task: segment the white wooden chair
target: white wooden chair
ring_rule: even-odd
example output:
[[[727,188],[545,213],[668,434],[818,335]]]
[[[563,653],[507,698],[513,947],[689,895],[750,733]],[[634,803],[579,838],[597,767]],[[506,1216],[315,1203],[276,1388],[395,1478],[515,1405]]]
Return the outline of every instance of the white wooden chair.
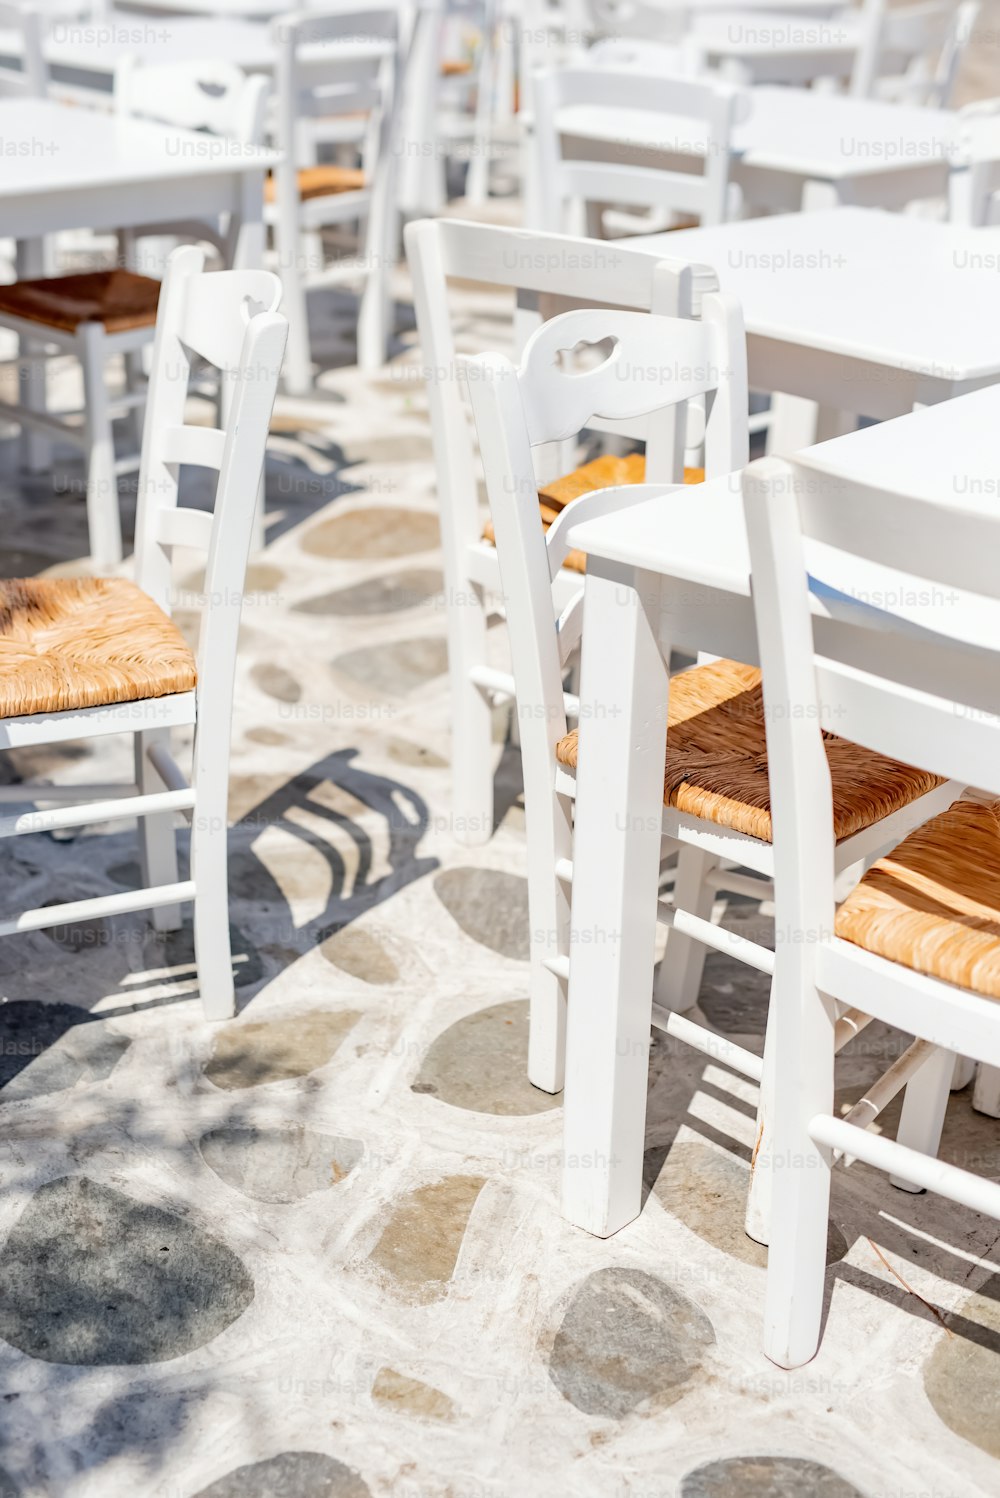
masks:
[[[48,89],[48,71],[42,48],[41,12],[38,7],[28,4],[24,5],[3,0],[0,4],[0,28],[18,35],[21,42],[20,57],[15,67],[4,62],[0,67],[0,96],[38,98],[44,96]]]
[[[134,735],[135,784],[114,786],[4,787],[4,802],[63,803],[2,818],[0,834],[9,836],[139,817],[144,887],[137,890],[26,910],[0,920],[0,934],[39,929],[77,920],[151,909],[158,930],[178,927],[180,902],[193,900],[196,959],[205,1014],[216,1021],[233,1014],[234,994],[229,940],[227,878],[227,800],[230,727],[240,607],[252,519],[287,328],[277,308],[281,282],[267,271],[231,271],[203,274],[204,251],[189,245],[171,255],[160,300],[139,482],[135,583],[119,578],[25,579],[0,583],[4,670],[0,688],[0,748],[19,748],[124,732]],[[205,597],[197,660],[170,618],[172,548],[179,545],[207,552]],[[197,357],[232,375],[232,392],[222,430],[183,424],[192,362]],[[178,469],[188,462],[219,470],[214,514],[178,505]],[[171,728],[194,726],[193,768],[190,785],[168,751]],[[178,810],[191,818],[191,877],[179,881],[173,822]]]
[[[25,278],[0,287],[0,326],[16,333],[21,341],[52,350],[49,357],[76,356],[83,372],[83,411],[54,414],[46,410],[43,398],[0,403],[0,414],[20,424],[70,443],[84,451],[87,469],[87,511],[91,564],[102,571],[114,569],[123,559],[117,478],[137,467],[138,453],[116,456],[112,421],[119,415],[140,410],[146,398],[139,367],[140,351],[153,341],[161,281],[123,266],[63,275]],[[122,112],[189,129],[202,129],[249,143],[260,142],[266,79],[248,78],[232,64],[186,64],[140,67],[126,63],[116,75],[116,108]],[[147,226],[143,234],[176,233],[214,243],[225,255],[229,248],[224,225],[196,223]],[[113,398],[107,386],[107,361],[123,354],[127,367],[126,390]]]
[[[700,322],[619,311],[577,311],[554,318],[528,340],[519,369],[500,354],[474,359],[469,382],[492,510],[508,613],[524,768],[532,949],[531,1048],[535,1085],[561,1079],[566,996],[570,968],[569,905],[574,872],[572,820],[578,740],[568,729],[561,680],[567,648],[581,639],[581,597],[561,612],[553,602],[552,581],[567,550],[566,532],[578,521],[634,503],[646,490],[609,489],[584,497],[542,536],[533,490],[532,448],[565,437],[598,416],[623,420],[654,414],[701,392],[708,404],[705,444],[706,478],[742,468],[747,452],[745,341],[739,307],[714,291],[702,297]],[[728,660],[698,666],[671,678],[663,837],[683,845],[672,905],[662,911],[671,928],[652,1012],[654,1024],[762,1084],[760,1128],[768,1128],[768,1074],[759,1057],[695,1024],[685,1013],[696,1002],[705,947],[716,948],[770,974],[775,961],[772,951],[711,923],[715,890],[729,887],[767,899],[775,856],[770,837],[763,709],[757,671]],[[946,805],[951,792],[930,778],[839,741],[832,753],[837,782],[838,873],[873,856]],[[756,1171],[747,1225],[753,1236],[766,1241],[770,1178]],[[601,364],[582,373],[559,367],[559,352],[609,342],[613,348]],[[605,1057],[608,1098],[615,1095],[622,1057]],[[841,1027],[841,1044],[866,1020],[861,1014]],[[615,1169],[635,1170],[621,1149],[612,1149]],[[598,720],[602,704],[583,702],[578,713]],[[764,882],[723,869],[723,860],[750,870]],[[881,781],[881,798],[871,797],[869,780]],[[584,633],[583,649],[602,649]]]
[[[974,227],[986,227],[1000,222],[1000,97],[968,104],[961,112],[962,147],[966,165],[965,174],[952,174],[956,187],[962,175],[966,178],[960,189],[952,193],[952,218]]]
[[[850,84],[850,92],[857,97],[882,97],[916,106],[943,108],[949,106],[961,59],[979,11],[979,0],[919,0],[913,4],[894,6],[887,0],[865,0],[862,11],[864,30]]]
[[[290,393],[305,394],[312,385],[312,361],[307,302],[308,288],[363,281],[357,328],[358,364],[368,371],[382,366],[387,356],[389,336],[390,278],[396,257],[395,162],[398,104],[404,74],[399,8],[387,5],[315,8],[278,17],[271,28],[277,54],[276,143],[283,154],[265,204],[265,220],[272,224],[290,328],[285,380]],[[344,120],[360,114],[368,117],[359,166],[319,161],[321,147],[344,147]],[[359,254],[325,263],[322,229],[359,225]]]
[[[517,0],[417,0],[407,65],[405,117],[398,182],[400,203],[407,215],[439,214],[447,201],[447,162],[468,158],[465,198],[468,203],[484,203],[489,194],[491,161],[505,148],[511,152],[516,143],[515,90],[519,68],[522,90],[524,27],[546,26],[548,12],[523,17],[516,12]]]
[[[688,315],[696,312],[702,292],[717,288],[713,271],[657,261],[637,250],[590,241],[451,220],[423,220],[406,225],[405,236],[431,418],[445,574],[452,723],[452,813],[455,838],[469,846],[488,842],[495,825],[491,705],[514,696],[514,677],[490,664],[487,640],[490,611],[500,607],[502,587],[495,546],[485,533],[478,495],[479,460],[475,451],[461,358],[469,349],[456,350],[448,282],[468,281],[516,292],[515,333],[520,344],[541,318],[575,304],[599,303]],[[646,460],[604,465],[601,482],[623,482],[626,474],[650,475],[670,482],[683,476],[683,447],[700,445],[700,412],[691,412],[691,431],[683,431],[676,446],[665,425],[653,435],[659,444]],[[578,566],[561,570],[554,585],[561,610],[578,594],[583,581]],[[544,454],[543,482],[556,480],[575,460],[565,445]],[[566,488],[565,483],[540,501],[555,511]],[[646,438],[642,423],[631,426],[631,436]]]
[[[1000,1186],[935,1158],[955,1055],[1000,1064],[1000,802],[958,801],[876,863],[839,908],[835,908],[830,779],[819,726],[828,721],[873,751],[906,757],[955,782],[1000,791],[1000,589],[995,568],[1000,522],[985,511],[939,505],[837,478],[808,463],[767,459],[746,470],[743,486],[773,780],[776,919],[785,930],[805,936],[782,944],[776,956],[772,1007],[775,1086],[773,1218],[765,1314],[764,1351],[783,1368],[811,1359],[820,1336],[831,1167],[838,1158],[857,1158],[915,1189],[929,1190],[1000,1219]],[[872,1093],[892,1097],[901,1073],[912,1076],[896,1141],[866,1131],[873,1111],[860,1105],[843,1118],[834,1113],[833,1039],[838,1007],[854,1006],[918,1038]],[[938,610],[932,627],[915,630],[888,601],[878,612],[846,602],[829,617],[811,618],[808,566],[847,595],[872,588],[872,567],[892,573],[883,592],[888,600],[901,579],[908,589],[947,589],[949,606]]]
[[[605,206],[650,210],[658,214],[696,216],[704,227],[725,221],[733,206],[729,177],[731,133],[743,107],[742,90],[713,79],[651,76],[632,69],[614,70],[608,67],[575,67],[539,72],[534,79],[535,182],[527,212],[534,227],[559,232],[575,225],[566,215],[586,208],[590,233],[598,233]],[[668,165],[615,161],[616,139],[630,144],[628,133],[644,115],[648,118],[650,138],[656,140],[656,120],[669,121],[672,134],[692,144],[690,151],[671,153]],[[600,130],[600,139],[589,139],[588,129]],[[699,171],[687,168],[701,163]]]

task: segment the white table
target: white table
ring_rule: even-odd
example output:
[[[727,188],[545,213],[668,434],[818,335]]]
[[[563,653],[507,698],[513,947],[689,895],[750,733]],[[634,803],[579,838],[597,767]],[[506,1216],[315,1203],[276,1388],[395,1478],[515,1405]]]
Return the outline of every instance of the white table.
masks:
[[[731,143],[731,177],[742,187],[746,203],[773,212],[795,211],[802,206],[806,186],[823,185],[832,203],[895,209],[919,199],[945,195],[951,167],[959,157],[960,117],[952,112],[818,93],[812,90],[763,85],[749,91],[746,118],[734,128]],[[653,118],[648,112],[577,106],[559,112],[559,128],[573,143],[573,154],[581,154],[576,140],[598,141],[615,150],[614,158],[683,169],[705,151],[694,121],[664,115]]]
[[[275,151],[245,146],[237,152],[211,149],[220,144],[206,135],[64,105],[51,100],[0,99],[0,138],[31,143],[32,151],[6,158],[0,180],[0,209],[5,233],[20,241],[30,241],[52,232],[80,227],[102,230],[181,219],[212,218],[227,211],[236,215],[239,224],[234,263],[238,266],[260,266],[263,256],[263,182],[265,171],[281,159]]]
[[[134,58],[144,65],[211,60],[232,62],[248,73],[271,73],[275,67],[276,55],[270,23],[233,14],[226,16],[145,16],[133,13],[116,13],[86,21],[64,18],[53,20],[43,39],[43,49],[54,83],[70,90],[75,87],[91,91],[111,91],[115,67],[125,57]],[[329,57],[331,48],[320,43],[302,50],[304,57]],[[17,55],[17,44],[8,32],[6,42],[0,38],[0,54]],[[353,44],[346,42],[337,46],[337,57],[350,61]],[[364,56],[371,57],[371,43],[363,44]]]
[[[728,13],[711,11],[693,17],[683,44],[694,72],[715,68],[732,81],[748,83],[806,84],[820,77],[850,78],[859,50],[865,42],[865,28],[859,13],[851,12],[830,17],[781,14],[732,9]]]
[[[741,300],[747,328],[750,385],[755,389],[788,393],[831,410],[884,419],[964,393],[1000,379],[1000,228],[975,229],[859,208],[781,215],[628,240],[654,255],[688,259],[715,267],[722,289]],[[791,451],[808,441],[809,419],[800,422],[796,409],[788,409],[784,426],[772,428],[772,447]]]
[[[739,476],[731,475],[678,494],[647,486],[648,497],[626,511],[573,527],[568,542],[588,555],[580,697],[596,711],[581,713],[575,820],[566,1079],[564,1209],[570,1221],[604,1237],[639,1214],[656,917],[654,888],[639,871],[656,870],[659,858],[670,650],[701,650],[757,665],[757,649]],[[996,509],[1000,388],[995,387],[822,444],[823,463],[847,475],[964,508]],[[913,608],[914,622],[932,622],[933,605]],[[610,1058],[615,1066],[614,1093],[607,1091]]]

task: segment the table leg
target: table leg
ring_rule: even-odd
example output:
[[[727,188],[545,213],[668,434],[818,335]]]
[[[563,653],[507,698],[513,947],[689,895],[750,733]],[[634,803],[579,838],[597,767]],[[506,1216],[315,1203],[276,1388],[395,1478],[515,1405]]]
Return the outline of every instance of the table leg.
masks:
[[[587,572],[573,880],[564,1121],[563,1210],[569,1221],[599,1236],[610,1236],[640,1211],[661,831],[668,683],[668,668],[657,639],[662,586],[658,575],[593,559]]]
[[[265,236],[263,209],[264,172],[241,172],[236,175],[235,193],[237,220],[235,234],[231,234],[232,254],[231,269],[260,269],[264,266]]]
[[[19,370],[21,384],[18,399],[27,410],[46,412],[47,406],[46,369],[41,362],[26,362]],[[21,466],[28,471],[38,473],[51,469],[52,445],[50,439],[42,433],[22,427],[19,449]],[[17,241],[15,256],[16,273],[19,279],[37,278],[46,274],[44,239],[37,239]],[[43,340],[19,339],[19,356],[34,356],[35,360],[43,353],[45,346]]]

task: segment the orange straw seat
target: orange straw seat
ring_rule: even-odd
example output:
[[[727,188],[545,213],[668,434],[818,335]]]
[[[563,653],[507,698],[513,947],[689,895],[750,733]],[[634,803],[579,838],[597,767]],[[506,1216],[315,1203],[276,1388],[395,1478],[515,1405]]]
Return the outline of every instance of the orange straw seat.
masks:
[[[120,268],[20,281],[0,286],[0,313],[74,334],[81,323],[101,322],[109,334],[155,325],[160,289],[160,281]]]
[[[195,658],[177,627],[147,594],[128,580],[115,578],[31,579],[0,581],[0,718],[78,709],[153,698],[192,690],[196,683]]]
[[[677,810],[770,843],[772,836],[764,712],[759,670],[724,659],[683,672],[670,679],[664,802]],[[833,783],[834,824],[837,841],[850,837],[897,811],[943,783],[938,777],[852,744],[832,734],[823,735]],[[577,768],[578,736],[574,729],[556,747],[557,760],[566,767]]]
[[[913,832],[889,854],[875,863],[837,911],[835,934],[841,938],[910,969],[994,999],[1000,999],[1000,802],[986,803],[962,800]]]

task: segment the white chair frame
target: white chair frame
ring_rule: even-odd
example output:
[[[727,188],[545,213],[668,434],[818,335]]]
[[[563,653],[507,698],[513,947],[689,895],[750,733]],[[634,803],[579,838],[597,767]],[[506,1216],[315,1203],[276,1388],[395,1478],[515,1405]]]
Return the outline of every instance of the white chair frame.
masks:
[[[730,140],[744,98],[741,89],[716,79],[652,76],[630,69],[584,66],[537,72],[533,84],[536,186],[529,211],[539,228],[559,233],[572,225],[566,215],[581,203],[588,211],[588,229],[595,231],[594,217],[605,204],[697,216],[704,227],[724,222],[730,213]],[[696,163],[701,155],[704,164],[702,172],[610,160],[607,140],[596,144],[592,159],[565,156],[559,121],[560,111],[579,105],[608,111],[624,110],[691,122],[692,142],[698,142],[689,159]]]
[[[555,747],[567,730],[561,679],[567,648],[581,639],[582,598],[557,615],[552,589],[572,525],[633,504],[648,494],[646,486],[605,490],[580,499],[542,536],[534,493],[532,447],[569,436],[593,418],[634,419],[699,394],[707,397],[706,478],[742,469],[747,454],[745,337],[739,305],[715,292],[702,296],[700,322],[618,311],[578,311],[555,318],[529,339],[519,369],[501,355],[482,356],[470,381],[505,590],[520,721],[528,848],[529,903],[532,935],[531,1045],[537,1086],[542,1067],[562,1079],[566,1000],[571,961],[569,921],[573,866],[572,812],[576,775],[556,762]],[[715,891],[734,887],[768,899],[776,857],[773,845],[664,807],[662,836],[682,846],[672,904],[659,907],[670,929],[652,1012],[653,1024],[762,1084],[757,1136],[769,1133],[771,1084],[768,1062],[695,1024],[685,1016],[697,999],[706,946],[723,951],[766,973],[774,972],[774,952],[711,923]],[[944,786],[837,845],[835,859],[838,874],[864,863],[948,805],[956,790]],[[615,346],[601,366],[579,375],[556,365],[558,351],[611,338]],[[768,1240],[770,1172],[753,1174],[746,1228],[759,1241]],[[572,1171],[577,1192],[615,1191],[616,1173],[636,1171],[624,1147],[613,1144],[605,1188],[594,1184],[595,1173]],[[614,1117],[621,1057],[607,1056],[605,1090],[593,1104]],[[609,1210],[591,1205],[572,1214],[575,1221],[609,1221]],[[853,1013],[840,1028],[840,1045],[867,1022],[864,1013]],[[765,877],[756,883],[721,867],[725,860]],[[583,650],[603,647],[584,635]],[[580,707],[597,715],[599,703]],[[696,503],[697,488],[685,491]]]
[[[396,261],[397,217],[394,199],[399,103],[405,73],[400,11],[394,5],[361,5],[316,8],[278,17],[271,28],[277,53],[275,116],[276,142],[283,155],[275,170],[275,202],[265,207],[265,221],[272,223],[290,327],[285,382],[290,393],[306,394],[312,385],[312,362],[307,307],[307,289],[363,280],[357,328],[358,366],[368,371],[379,368],[388,357],[391,272]],[[343,144],[343,119],[361,111],[369,117],[361,159],[366,183],[360,188],[301,200],[297,171],[316,163],[318,147],[324,143]],[[322,265],[321,228],[354,223],[362,227],[359,257]],[[322,43],[323,59],[308,58],[306,48]]]
[[[927,1189],[1000,1219],[1000,1186],[935,1158],[956,1055],[1000,1065],[1000,1008],[996,1002],[874,955],[835,936],[830,781],[818,725],[833,720],[846,737],[892,756],[911,759],[954,782],[999,790],[1000,738],[1000,591],[995,568],[1000,522],[992,516],[891,493],[826,473],[816,464],[765,459],[746,470],[743,487],[765,695],[776,848],[775,917],[787,930],[814,933],[816,940],[783,943],[776,957],[772,1006],[775,1097],[772,1147],[783,1167],[775,1173],[764,1339],[766,1355],[785,1368],[811,1359],[820,1336],[831,1167],[837,1158],[858,1158],[913,1190]],[[852,1005],[917,1037],[907,1054],[912,1077],[896,1142],[866,1131],[872,1115],[861,1109],[839,1118],[833,1108],[833,1041],[838,1005]],[[849,593],[852,577],[874,564],[911,583],[949,589],[952,601],[931,630],[914,631],[887,606],[878,612],[848,604],[831,618],[812,617],[807,577],[808,545],[837,557],[837,588]],[[788,713],[790,702],[809,711]]]
[[[0,27],[19,32],[22,44],[20,66],[16,68],[0,66],[0,96],[36,98],[43,97],[48,89],[48,70],[42,47],[42,13],[36,6],[13,3],[5,0],[0,5]]]
[[[886,97],[915,106],[943,108],[949,106],[961,59],[979,10],[979,0],[918,0],[915,4],[893,7],[888,0],[865,0],[862,14],[864,33],[855,61],[849,92],[858,97]]]
[[[153,325],[109,333],[100,321],[83,323],[71,332],[0,312],[0,326],[16,333],[23,348],[51,349],[50,353],[24,354],[33,375],[44,381],[45,364],[54,357],[73,355],[80,361],[83,381],[83,411],[55,414],[46,410],[44,398],[29,397],[26,403],[0,402],[0,413],[27,428],[72,444],[87,456],[87,513],[91,566],[101,570],[115,570],[123,556],[117,479],[138,466],[138,451],[116,457],[112,422],[127,412],[139,418],[147,397],[141,366],[141,351],[154,341]],[[245,76],[237,67],[225,63],[173,64],[140,67],[128,59],[116,71],[115,106],[119,112],[191,129],[203,129],[254,144],[261,142],[267,79]],[[233,247],[226,230],[206,222],[144,226],[143,235],[173,234],[214,244],[229,264]],[[107,387],[107,360],[123,354],[126,368],[126,390],[113,398]],[[125,258],[135,264],[134,238],[128,231],[122,236]],[[134,431],[141,440],[141,423],[137,418]]]
[[[122,786],[38,787],[34,803],[71,803],[2,818],[0,835],[9,836],[139,817],[144,887],[137,890],[33,909],[0,921],[0,934],[45,928],[82,919],[152,909],[157,930],[176,929],[180,924],[179,903],[193,899],[196,961],[205,1017],[220,1021],[235,1012],[229,933],[227,877],[227,802],[233,687],[242,594],[254,508],[287,331],[286,319],[276,311],[281,292],[279,279],[267,271],[225,271],[203,275],[204,251],[189,245],[171,255],[160,301],[139,483],[135,581],[169,614],[171,602],[171,551],[177,545],[206,552],[205,607],[199,640],[196,690],[121,704],[0,719],[0,748],[19,748],[126,732],[134,735],[135,783]],[[183,424],[192,365],[196,356],[229,373],[233,390],[221,430]],[[178,470],[186,462],[218,469],[214,514],[178,505]],[[172,727],[194,726],[193,766],[190,785],[168,750]],[[178,811],[191,819],[191,868],[188,880],[179,881],[173,818]],[[32,801],[29,786],[5,787],[3,801]]]
[[[480,471],[465,393],[467,383],[455,345],[449,310],[448,280],[471,281],[517,292],[515,333],[520,344],[542,317],[574,305],[599,304],[693,316],[703,291],[718,289],[713,271],[668,261],[656,262],[639,250],[615,246],[613,257],[605,243],[464,222],[457,220],[421,220],[407,225],[405,235],[431,420],[444,562],[452,717],[452,816],[454,836],[466,846],[488,842],[495,824],[491,708],[514,695],[514,677],[488,664],[487,634],[490,610],[499,606],[503,590],[495,547],[484,541],[477,478]],[[647,475],[669,483],[682,478],[684,446],[701,445],[700,413],[695,407],[675,443],[675,429],[661,421],[647,452]],[[560,611],[582,590],[580,574],[562,570],[554,585]],[[546,454],[552,478],[573,465],[565,444]],[[646,438],[646,426],[631,424],[630,435]]]

